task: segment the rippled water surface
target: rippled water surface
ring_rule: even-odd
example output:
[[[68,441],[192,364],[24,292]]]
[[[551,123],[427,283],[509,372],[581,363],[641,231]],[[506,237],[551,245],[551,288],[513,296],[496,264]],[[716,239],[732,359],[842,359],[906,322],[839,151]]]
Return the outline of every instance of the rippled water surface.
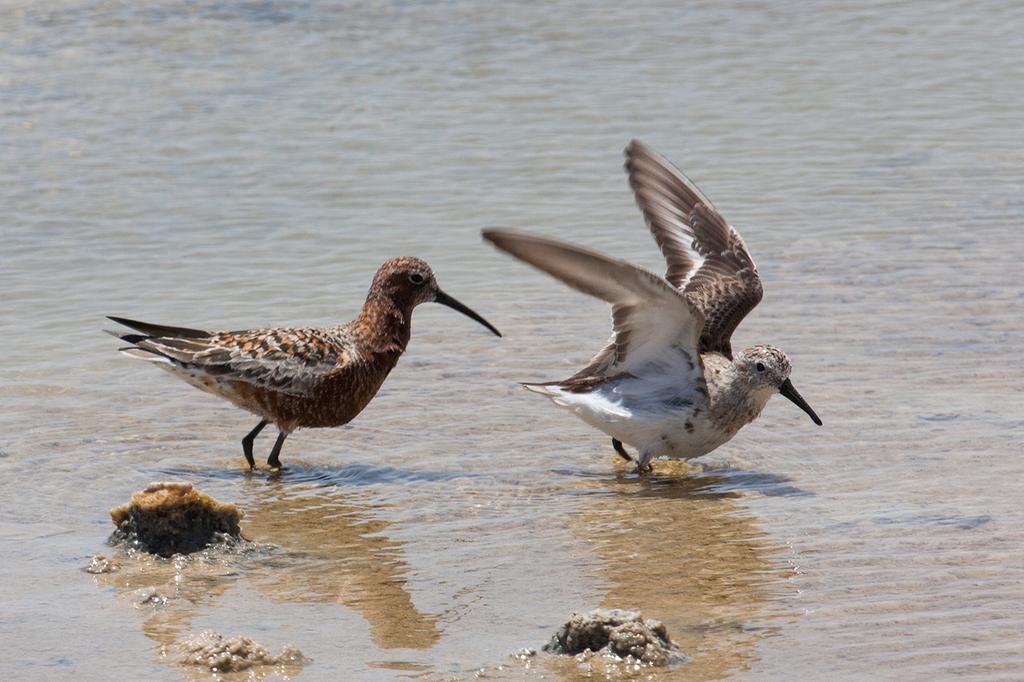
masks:
[[[161,656],[161,647],[206,628],[249,636],[274,651],[291,642],[313,660],[297,673],[302,679],[488,678],[577,679],[586,669],[545,654],[525,663],[509,654],[541,645],[570,612],[599,606],[633,608],[665,622],[691,662],[642,675],[661,679],[771,678],[1020,679],[1024,664],[1024,382],[1020,363],[1024,346],[1024,9],[1012,2],[828,3],[588,3],[362,2],[329,7],[304,2],[0,2],[0,330],[4,339],[0,383],[0,667],[6,679],[171,679],[203,676]],[[794,382],[825,421],[821,429],[781,398],[731,442],[689,468],[661,462],[655,476],[640,479],[617,461],[607,438],[518,387],[516,381],[562,377],[584,362],[607,337],[607,310],[480,243],[481,226],[520,227],[577,241],[658,269],[662,267],[620,171],[622,146],[633,136],[651,143],[693,176],[746,239],[765,279],[766,299],[737,332],[736,344],[775,343],[791,354]],[[370,407],[347,428],[298,432],[285,444],[283,476],[244,473],[239,443],[254,418],[115,352],[117,342],[101,333],[106,313],[208,328],[334,323],[354,316],[378,262],[400,253],[422,256],[434,266],[441,285],[502,328],[502,340],[440,305],[419,307],[409,350]],[[183,480],[244,509],[243,530],[266,550],[221,561],[132,566],[102,577],[80,571],[112,530],[107,510],[154,480]],[[161,589],[166,605],[138,604],[136,589]]]

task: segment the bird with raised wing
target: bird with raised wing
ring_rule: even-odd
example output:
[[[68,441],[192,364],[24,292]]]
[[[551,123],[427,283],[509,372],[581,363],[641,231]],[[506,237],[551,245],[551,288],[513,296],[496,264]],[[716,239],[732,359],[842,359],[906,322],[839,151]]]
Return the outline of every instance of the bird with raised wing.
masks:
[[[649,147],[635,140],[625,149],[627,173],[639,207],[669,267],[664,278],[630,263],[552,239],[505,230],[484,230],[483,237],[500,249],[557,278],[573,288],[612,304],[612,336],[606,347],[575,375],[560,381],[523,384],[612,437],[614,449],[625,459],[632,459],[622,443],[635,447],[637,468],[647,472],[654,457],[689,459],[705,455],[730,440],[742,427],[757,418],[772,395],[782,393],[821,426],[821,421],[790,381],[791,364],[783,350],[760,344],[733,354],[731,337],[738,324],[762,299],[762,286],[755,264],[739,235],[686,176]]]
[[[268,423],[276,424],[279,434],[266,463],[273,468],[281,468],[279,455],[286,436],[299,428],[337,427],[348,423],[360,413],[372,399],[405,350],[410,339],[412,310],[422,302],[444,304],[477,321],[499,337],[501,333],[481,316],[441,290],[428,263],[410,256],[386,260],[377,271],[359,315],[347,324],[317,328],[270,328],[225,332],[216,332],[158,325],[116,317],[108,318],[140,333],[113,333],[131,346],[120,349],[125,355],[152,362],[193,386],[224,399],[260,417],[260,422],[242,439],[243,453],[250,468],[254,468],[253,447],[255,438]]]

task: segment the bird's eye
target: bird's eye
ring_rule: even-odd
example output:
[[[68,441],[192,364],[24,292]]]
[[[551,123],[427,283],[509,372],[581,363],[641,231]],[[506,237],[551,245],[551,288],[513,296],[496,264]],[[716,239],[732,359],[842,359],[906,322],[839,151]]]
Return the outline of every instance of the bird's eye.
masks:
[[[425,278],[422,274],[416,273],[411,273],[409,277],[410,282],[416,285],[424,284]]]
[[[762,362],[758,362],[757,361],[756,366],[757,371],[761,372],[765,371],[765,366]]]

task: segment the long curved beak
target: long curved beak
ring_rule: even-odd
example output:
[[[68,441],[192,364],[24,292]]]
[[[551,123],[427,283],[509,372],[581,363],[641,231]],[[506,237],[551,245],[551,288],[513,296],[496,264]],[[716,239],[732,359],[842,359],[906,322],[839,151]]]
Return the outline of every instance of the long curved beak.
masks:
[[[483,325],[497,336],[501,338],[502,334],[492,325],[485,319],[467,306],[440,290],[437,290],[434,301],[438,303],[449,307],[467,316]]]
[[[817,425],[821,426],[822,422],[815,412],[796,390],[791,381],[787,378],[781,385],[779,389],[780,393],[799,407],[806,412]]]

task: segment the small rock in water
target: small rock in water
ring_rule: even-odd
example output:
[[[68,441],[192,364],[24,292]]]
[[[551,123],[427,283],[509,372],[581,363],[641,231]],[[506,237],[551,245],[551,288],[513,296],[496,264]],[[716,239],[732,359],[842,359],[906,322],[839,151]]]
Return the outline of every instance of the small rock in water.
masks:
[[[189,483],[154,483],[133,495],[130,502],[110,510],[111,517],[117,529],[112,537],[112,541],[135,543],[145,551],[165,557],[197,551],[214,542],[241,539],[239,522],[244,513],[234,505],[222,503],[197,490]]]
[[[587,614],[573,613],[544,647],[544,651],[573,655],[586,651],[607,651],[621,658],[629,657],[648,665],[665,665],[669,663],[686,660],[685,655],[671,642],[663,623],[655,620],[644,620],[639,612],[614,609],[596,609]]]
[[[182,664],[201,666],[215,673],[224,673],[242,671],[259,666],[292,666],[301,667],[307,660],[297,648],[288,645],[276,656],[250,638],[239,636],[227,638],[216,632],[208,630],[178,642],[175,646],[181,653],[178,662]]]
[[[120,570],[120,566],[117,562],[102,555],[96,555],[91,559],[89,564],[83,568],[87,573],[94,574],[101,574],[112,573]]]
[[[134,603],[139,606],[151,605],[154,606],[163,606],[169,601],[168,597],[160,593],[153,587],[147,587],[136,590],[132,595]]]

